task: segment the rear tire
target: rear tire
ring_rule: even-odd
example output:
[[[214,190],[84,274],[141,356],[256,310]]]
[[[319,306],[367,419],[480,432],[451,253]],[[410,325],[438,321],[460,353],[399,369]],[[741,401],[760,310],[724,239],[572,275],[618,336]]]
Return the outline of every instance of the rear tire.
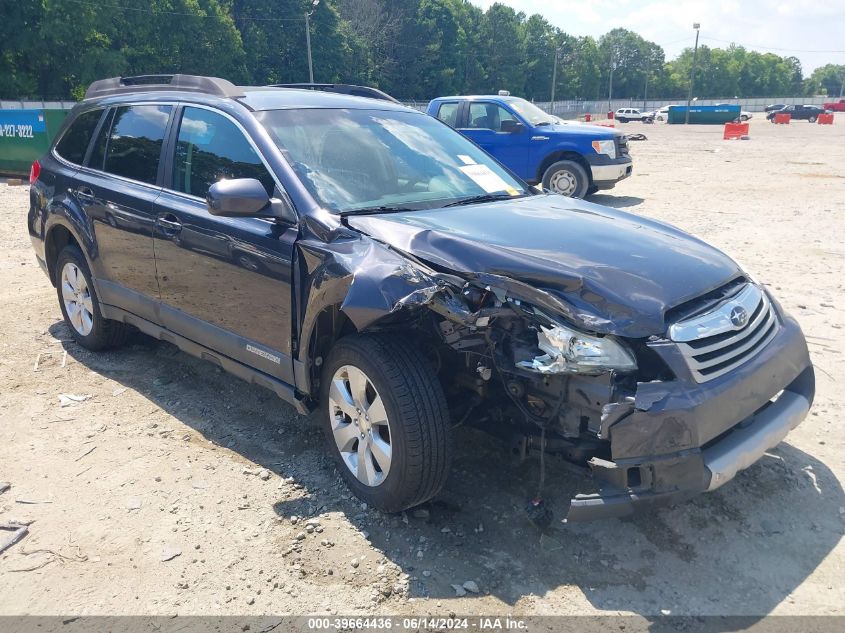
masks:
[[[811,124],[816,122],[817,118],[815,115],[810,115],[808,119],[808,122],[811,123]]]
[[[587,194],[590,184],[590,180],[586,170],[578,163],[572,160],[562,160],[551,165],[546,171],[542,180],[543,188],[568,197],[582,198]]]
[[[623,124],[628,122],[628,119],[626,118],[620,117],[616,119]]]
[[[103,318],[88,265],[80,249],[74,245],[68,245],[58,255],[55,268],[57,295],[64,320],[76,342],[85,348],[94,351],[117,347],[125,342],[129,328],[123,323]]]
[[[322,422],[330,452],[334,455],[340,473],[355,495],[372,506],[386,512],[398,512],[420,504],[434,497],[446,482],[451,461],[451,445],[449,415],[443,390],[433,370],[418,348],[397,336],[370,334],[343,338],[333,348],[324,365],[320,397]]]

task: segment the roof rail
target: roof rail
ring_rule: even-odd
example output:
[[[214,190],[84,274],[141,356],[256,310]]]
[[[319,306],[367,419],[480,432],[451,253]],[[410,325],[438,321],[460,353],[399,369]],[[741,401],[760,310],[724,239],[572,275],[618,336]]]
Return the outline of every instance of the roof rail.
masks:
[[[313,83],[288,83],[286,84],[272,84],[268,87],[271,87],[316,90],[369,98],[385,100],[397,103],[401,103],[398,100],[382,91],[372,87],[347,84]]]
[[[244,96],[243,89],[224,79],[212,77],[178,74],[164,74],[160,75],[146,75],[108,78],[93,82],[88,88],[85,95],[85,99],[143,91],[183,91],[196,92],[231,98]]]

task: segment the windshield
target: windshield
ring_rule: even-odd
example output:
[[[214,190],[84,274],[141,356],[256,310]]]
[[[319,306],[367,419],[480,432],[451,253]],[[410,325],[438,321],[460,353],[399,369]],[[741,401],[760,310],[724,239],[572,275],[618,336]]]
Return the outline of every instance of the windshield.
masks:
[[[259,112],[255,115],[269,132],[305,186],[322,206],[336,213],[341,213],[383,208],[433,208],[457,201],[485,195],[516,196],[526,194],[525,186],[481,150],[458,133],[432,117],[412,112],[346,109],[290,109]]]
[[[553,117],[532,103],[520,98],[507,101],[508,105],[525,119],[531,126],[536,126],[542,123],[555,123]]]

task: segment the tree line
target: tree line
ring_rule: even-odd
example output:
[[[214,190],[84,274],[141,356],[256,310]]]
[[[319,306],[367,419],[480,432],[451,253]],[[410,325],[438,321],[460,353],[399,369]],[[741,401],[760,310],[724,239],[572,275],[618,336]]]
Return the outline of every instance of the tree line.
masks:
[[[551,99],[553,75],[555,99],[606,100],[612,88],[613,98],[685,98],[694,56],[691,47],[667,62],[663,48],[626,29],[616,28],[599,38],[572,36],[537,14],[528,16],[498,2],[485,11],[465,0],[322,0],[315,5],[311,0],[2,0],[3,19],[0,23],[0,98],[80,99],[90,81],[109,76],[180,72],[224,77],[240,84],[294,83],[308,81],[304,14],[309,16],[315,82],[371,84],[401,99],[425,99],[448,94],[491,93],[503,88],[537,102]],[[845,77],[845,65],[827,64],[805,78],[799,59],[752,51],[737,45],[717,49],[703,45],[698,48],[694,94],[704,97],[796,96],[823,93],[838,95]]]

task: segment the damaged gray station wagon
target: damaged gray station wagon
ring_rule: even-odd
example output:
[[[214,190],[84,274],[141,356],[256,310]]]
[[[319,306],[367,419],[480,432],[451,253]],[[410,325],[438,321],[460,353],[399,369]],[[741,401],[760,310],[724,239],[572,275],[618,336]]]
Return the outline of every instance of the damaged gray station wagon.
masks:
[[[769,293],[728,256],[675,228],[609,208],[535,191],[466,139],[436,119],[384,99],[288,88],[237,87],[221,79],[176,75],[99,80],[73,111],[49,152],[33,166],[28,228],[38,259],[55,287],[64,318],[78,344],[95,350],[118,345],[133,327],[274,391],[304,414],[318,407],[330,450],[350,488],[367,503],[390,512],[415,506],[435,496],[449,475],[452,425],[469,424],[502,435],[523,451],[544,450],[593,475],[592,493],[576,496],[565,511],[570,521],[626,514],[640,506],[681,499],[720,487],[778,443],[808,413],[814,394],[814,376],[802,330]]]

